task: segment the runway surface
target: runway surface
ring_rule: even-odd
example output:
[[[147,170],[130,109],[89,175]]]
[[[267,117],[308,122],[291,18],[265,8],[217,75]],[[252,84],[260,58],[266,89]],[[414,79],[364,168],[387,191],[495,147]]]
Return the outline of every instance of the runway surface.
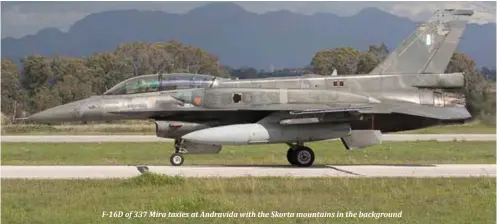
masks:
[[[58,142],[171,142],[174,140],[170,139],[161,138],[151,135],[123,135],[115,136],[117,135],[101,136],[77,136],[73,135],[45,136],[39,136],[33,135],[31,136],[1,136],[1,142],[49,142],[53,143]],[[383,141],[424,141],[428,140],[447,141],[496,141],[496,135],[490,134],[385,134],[383,137]]]
[[[74,179],[93,178],[97,179],[114,178],[125,178],[139,175],[143,172],[150,172],[169,175],[179,175],[187,177],[231,177],[254,176],[282,176],[305,177],[353,177],[357,178],[372,177],[470,177],[485,176],[496,177],[496,164],[446,164],[444,165],[333,165],[319,166],[307,168],[297,168],[289,166],[184,166],[180,167],[164,166],[51,166],[1,166],[1,178],[8,178],[67,179]]]

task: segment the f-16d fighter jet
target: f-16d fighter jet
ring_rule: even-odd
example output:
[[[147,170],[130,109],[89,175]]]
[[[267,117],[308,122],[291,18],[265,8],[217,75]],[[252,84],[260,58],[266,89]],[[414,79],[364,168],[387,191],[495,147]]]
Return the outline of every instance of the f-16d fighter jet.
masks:
[[[288,163],[302,167],[311,166],[315,159],[314,152],[304,143],[329,139],[340,139],[347,150],[354,150],[381,143],[381,133],[415,129],[441,123],[461,122],[472,117],[465,108],[465,97],[452,90],[464,87],[464,77],[462,73],[443,74],[473,12],[469,10],[446,9],[437,11],[430,19],[422,24],[381,63],[368,74],[323,76],[309,75],[294,77],[236,80],[224,79],[208,75],[192,74],[156,74],[133,77],[118,84],[100,96],[95,96],[39,112],[26,119],[43,123],[75,121],[103,121],[129,119],[154,119],[156,126],[156,136],[175,139],[175,151],[170,158],[171,165],[183,165],[185,153],[218,153],[224,145],[287,143],[289,147],[287,154]]]

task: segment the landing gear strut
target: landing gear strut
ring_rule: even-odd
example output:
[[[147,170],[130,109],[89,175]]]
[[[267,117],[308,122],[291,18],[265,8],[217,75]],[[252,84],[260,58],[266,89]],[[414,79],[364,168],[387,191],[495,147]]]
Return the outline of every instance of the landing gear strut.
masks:
[[[315,159],[315,156],[313,150],[308,147],[301,145],[291,145],[291,146],[287,152],[287,159],[290,164],[295,166],[304,167],[308,167],[312,165]]]
[[[175,153],[172,154],[170,158],[170,161],[171,165],[176,166],[180,166],[184,163],[184,159],[183,154],[187,152],[181,147],[181,140],[179,139],[175,139],[174,148],[175,146]]]

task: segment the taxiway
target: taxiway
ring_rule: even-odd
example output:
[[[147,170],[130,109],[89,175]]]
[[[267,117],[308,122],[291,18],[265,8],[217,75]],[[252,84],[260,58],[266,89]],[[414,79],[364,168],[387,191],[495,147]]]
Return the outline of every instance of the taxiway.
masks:
[[[283,177],[287,176],[298,177],[353,177],[357,178],[378,177],[474,177],[483,176],[496,177],[496,164],[444,164],[442,165],[324,165],[307,168],[297,168],[289,166],[183,166],[179,167],[165,166],[1,166],[1,178],[25,178],[48,179],[81,179],[90,178],[95,179],[122,178],[133,177],[145,172],[150,172],[168,175],[178,175],[188,177],[211,177],[278,176]]]

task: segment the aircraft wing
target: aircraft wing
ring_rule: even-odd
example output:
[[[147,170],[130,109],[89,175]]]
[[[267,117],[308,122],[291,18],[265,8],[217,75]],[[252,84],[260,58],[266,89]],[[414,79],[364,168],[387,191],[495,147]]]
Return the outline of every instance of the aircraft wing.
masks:
[[[179,113],[210,112],[218,112],[249,111],[260,112],[262,111],[270,113],[275,112],[287,112],[292,116],[304,115],[319,116],[325,114],[347,112],[356,115],[363,113],[370,113],[373,106],[368,104],[340,104],[336,105],[316,104],[270,104],[268,105],[256,105],[235,107],[223,108],[205,108],[188,105],[184,107],[176,108],[159,108],[124,110],[108,111],[108,113],[119,114],[125,116],[149,117],[150,118],[168,116]]]
[[[454,106],[450,107],[437,107],[430,105],[423,105],[400,101],[393,101],[387,100],[380,103],[349,104],[333,105],[333,106],[322,104],[281,104],[258,106],[240,109],[241,110],[266,111],[288,111],[291,115],[312,114],[324,114],[331,113],[348,112],[358,114],[386,114],[397,113],[443,120],[468,119],[472,117],[465,107]]]
[[[267,105],[256,105],[235,107],[223,108],[207,108],[191,106],[172,108],[163,108],[165,109],[158,108],[126,110],[108,111],[109,113],[122,114],[148,113],[169,112],[192,111],[261,111],[266,111],[270,112],[275,111],[288,111],[294,114],[315,113],[326,113],[341,112],[352,111],[365,112],[374,107],[369,104],[353,104],[337,105],[315,104],[269,104]]]
[[[252,106],[254,107],[239,109],[242,110],[265,111],[287,111],[293,114],[314,114],[325,113],[344,112],[355,111],[359,112],[366,111],[373,108],[372,105],[366,104],[347,104],[337,105],[315,104],[271,104],[273,105]]]
[[[189,104],[185,104],[184,106],[163,108],[146,108],[129,110],[109,111],[109,113],[128,115],[149,115],[149,117],[153,117],[157,115],[169,114],[173,114],[177,112],[200,112],[204,111],[208,112],[239,111],[256,111],[279,112],[288,112],[292,115],[309,115],[314,114],[316,115],[323,114],[349,112],[357,115],[362,114],[389,114],[394,113],[425,117],[444,120],[463,119],[471,118],[469,112],[463,107],[437,107],[429,105],[423,105],[401,101],[389,100],[385,99],[378,103],[332,104],[332,105],[313,103],[315,104],[309,104],[295,103],[254,105],[244,105],[221,108],[208,108],[200,107]]]
[[[465,107],[437,107],[429,105],[423,105],[399,101],[391,101],[387,100],[387,102],[375,103],[336,105],[331,106],[322,104],[286,104],[266,105],[242,110],[267,111],[289,111],[289,113],[293,115],[310,114],[321,114],[347,112],[361,114],[384,114],[397,113],[443,120],[468,119],[472,117]]]

